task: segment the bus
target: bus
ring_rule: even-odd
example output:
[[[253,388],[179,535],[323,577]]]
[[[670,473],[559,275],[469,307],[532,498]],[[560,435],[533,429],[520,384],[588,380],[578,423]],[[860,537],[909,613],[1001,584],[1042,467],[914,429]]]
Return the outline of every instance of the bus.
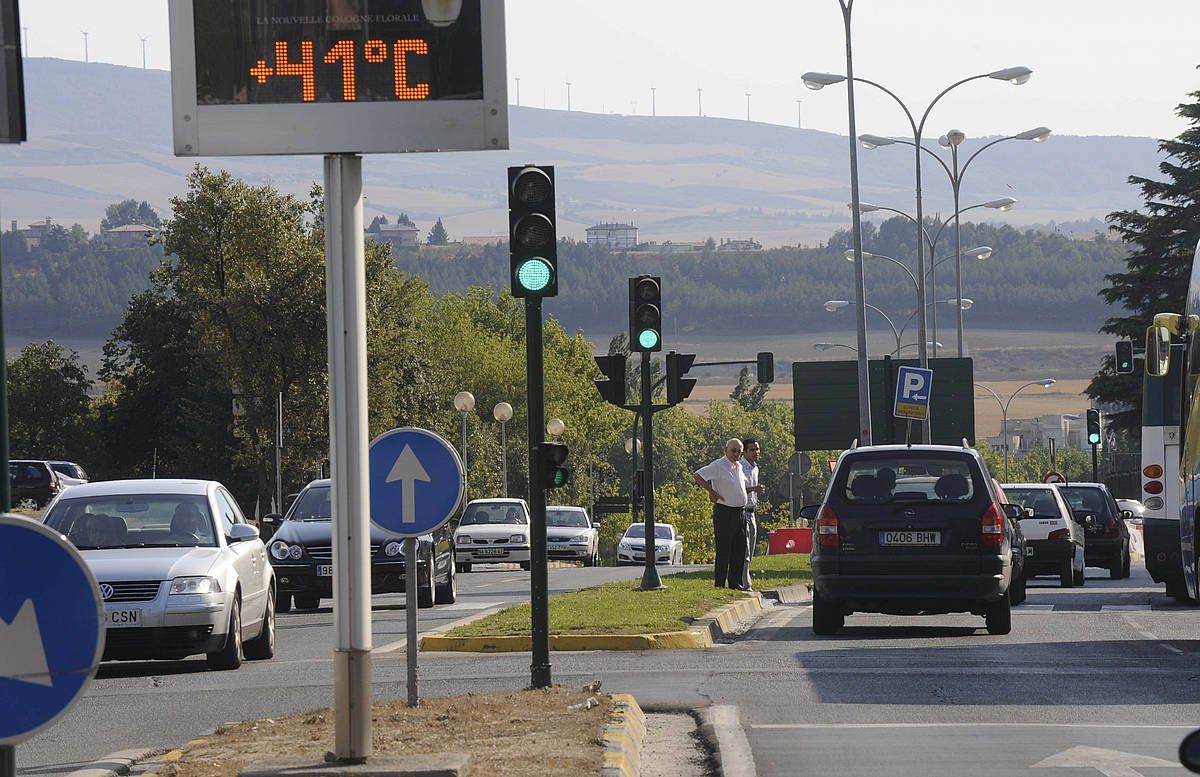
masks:
[[[1164,511],[1177,508],[1180,560],[1186,598],[1200,599],[1197,583],[1197,550],[1195,545],[1197,512],[1200,507],[1200,244],[1198,244],[1191,271],[1184,313],[1161,313],[1156,315],[1146,334],[1145,370],[1147,379],[1163,379],[1167,387],[1160,394],[1163,398],[1178,390],[1179,399],[1179,448],[1178,471],[1174,478],[1166,479],[1168,460],[1163,461],[1163,479],[1149,478],[1143,473],[1143,491],[1159,489],[1150,483],[1160,481]],[[1164,440],[1163,449],[1165,455],[1167,448]]]
[[[1144,376],[1142,409],[1140,485],[1145,512],[1143,518],[1145,565],[1154,582],[1165,584],[1167,595],[1179,601],[1188,600],[1188,594],[1184,580],[1180,546],[1180,495],[1177,487],[1180,457],[1180,418],[1182,410],[1182,378],[1185,368],[1186,348],[1177,344],[1171,346],[1171,361],[1166,375],[1156,376],[1148,373]]]

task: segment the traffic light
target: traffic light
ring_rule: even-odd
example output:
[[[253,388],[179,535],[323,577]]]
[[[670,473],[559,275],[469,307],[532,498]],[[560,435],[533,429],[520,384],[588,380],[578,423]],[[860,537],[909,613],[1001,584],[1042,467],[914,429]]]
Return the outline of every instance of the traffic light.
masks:
[[[1100,411],[1096,409],[1088,409],[1086,416],[1086,420],[1088,440],[1089,445],[1099,445],[1101,441],[1101,422]]]
[[[1132,341],[1116,341],[1116,348],[1115,366],[1117,374],[1132,374],[1134,371],[1134,364],[1133,345]]]
[[[774,382],[774,360],[773,353],[769,352],[759,352],[757,355],[757,382],[760,384],[768,384]]]
[[[672,351],[666,355],[666,396],[668,405],[676,405],[687,399],[696,384],[696,379],[684,377],[691,368],[697,357],[693,354],[680,354]]]
[[[566,444],[555,442],[543,442],[536,444],[543,489],[563,488],[569,482],[570,472],[565,465],[569,452]]]
[[[630,317],[630,350],[634,352],[658,352],[662,350],[661,278],[650,276],[641,276],[629,279]]]
[[[557,297],[558,286],[554,175],[553,166],[523,166],[508,169],[509,189],[510,238],[510,274],[511,292],[514,297]]]
[[[606,401],[619,407],[623,407],[626,402],[626,356],[618,354],[619,355],[597,356],[593,358],[605,378],[596,380],[595,384],[602,398]]]

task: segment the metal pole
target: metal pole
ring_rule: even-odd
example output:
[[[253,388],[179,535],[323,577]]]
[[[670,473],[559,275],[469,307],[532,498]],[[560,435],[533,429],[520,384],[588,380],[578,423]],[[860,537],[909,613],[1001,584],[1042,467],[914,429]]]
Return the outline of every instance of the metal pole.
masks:
[[[652,117],[656,117],[656,88],[651,86],[652,106]]]
[[[405,558],[406,578],[405,585],[406,597],[405,601],[407,641],[406,647],[407,657],[407,706],[414,707],[418,705],[418,587],[417,583],[419,546],[417,538],[405,538]]]
[[[372,749],[371,685],[370,559],[369,555],[368,426],[365,267],[363,229],[362,159],[356,154],[338,154],[325,156],[327,295],[329,367],[331,494],[332,505],[334,573],[334,623],[338,641],[334,655],[335,757],[342,762],[365,762]]]
[[[516,103],[517,107],[521,107],[520,92],[520,77],[515,77],[516,87]]]
[[[921,170],[921,138],[919,130],[915,138],[916,209],[918,261],[917,273],[919,306],[918,319],[919,341],[918,345],[919,363],[922,368],[928,367],[927,303],[925,245],[923,219],[922,179]],[[926,419],[921,423],[922,442],[927,444],[931,442],[930,420],[927,413]]]
[[[788,476],[789,517],[789,526],[795,526],[795,504],[793,490],[793,473],[789,471]]]
[[[1098,445],[1093,444],[1091,445],[1092,451],[1092,473],[1093,475],[1092,482],[1099,482],[1098,473]]]
[[[698,98],[698,117],[703,117],[702,104],[702,88],[697,88]]]
[[[640,412],[634,414],[632,437],[632,477],[630,486],[631,506],[631,524],[638,521],[639,508],[638,499],[640,495],[637,488],[638,480],[638,427],[641,417]]]
[[[506,444],[506,424],[501,422],[502,465],[503,479],[503,497],[508,498],[508,484],[507,461],[506,455],[507,451]]]
[[[552,685],[549,646],[548,595],[545,494],[539,463],[539,444],[545,439],[542,302],[541,297],[525,297],[527,360],[529,472],[529,505],[531,512],[531,561],[530,565],[532,662],[531,667],[531,685],[535,688],[546,688]]]
[[[3,459],[3,471],[7,474],[10,451],[9,446],[9,430],[7,396],[7,360],[4,349],[5,341],[3,322],[3,294],[2,273],[0,273],[0,455]],[[5,745],[0,747],[0,777],[15,777],[15,746]],[[11,480],[5,473],[0,479],[0,512],[8,512],[11,507]]]
[[[1009,439],[1007,429],[1007,405],[1002,407],[1002,429],[1004,453],[1004,464],[1005,482],[1009,482]]]
[[[955,144],[952,148],[952,157],[954,174],[953,179],[953,187],[955,230],[955,247],[956,303],[957,355],[960,359],[964,357],[964,312],[962,304],[963,295],[962,282],[961,220],[960,203],[960,193],[961,183],[958,162],[958,148]]]
[[[469,477],[467,477],[467,413],[463,411],[461,423],[461,436],[462,442],[461,449],[464,472],[464,484],[463,501],[464,509],[469,500],[468,491]]]
[[[846,48],[850,170],[852,225],[855,254],[855,278],[858,376],[859,440],[860,445],[871,445],[873,436],[872,428],[867,337],[865,277],[863,261],[857,146],[851,26],[852,0],[839,0],[844,20]]]
[[[276,426],[274,459],[275,467],[275,492],[277,513],[285,512],[283,501],[282,470],[281,463],[283,440],[283,395],[281,391],[277,398]]]
[[[0,777],[15,777],[15,746],[10,745],[0,746]]]
[[[643,499],[644,503],[645,550],[644,571],[640,589],[644,591],[665,589],[657,572],[654,503],[653,434],[653,405],[651,367],[651,354],[643,351],[641,371],[641,406],[643,429],[646,449],[643,453],[644,483]]]

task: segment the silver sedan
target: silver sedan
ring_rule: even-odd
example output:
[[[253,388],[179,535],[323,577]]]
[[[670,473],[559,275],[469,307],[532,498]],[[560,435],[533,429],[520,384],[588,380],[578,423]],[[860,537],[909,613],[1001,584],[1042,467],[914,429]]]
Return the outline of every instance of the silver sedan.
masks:
[[[243,659],[271,659],[275,650],[275,579],[257,528],[247,522],[233,497],[221,484],[211,481],[157,479],[100,482],[75,486],[63,492],[47,509],[43,521],[78,547],[99,584],[106,611],[107,627],[104,660],[180,659],[204,653],[213,669],[238,669]]]

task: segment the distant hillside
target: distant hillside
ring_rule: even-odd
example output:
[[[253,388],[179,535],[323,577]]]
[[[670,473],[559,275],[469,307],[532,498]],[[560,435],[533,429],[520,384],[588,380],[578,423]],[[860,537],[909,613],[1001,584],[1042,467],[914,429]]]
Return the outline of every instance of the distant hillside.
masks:
[[[453,238],[505,232],[504,167],[519,162],[555,163],[558,167],[560,228],[565,237],[583,238],[583,228],[602,220],[636,221],[643,240],[702,240],[707,237],[753,237],[768,246],[818,243],[848,223],[846,138],[828,133],[724,119],[604,115],[513,107],[511,114],[513,151],[373,157],[366,163],[368,216],[406,211],[425,232],[440,215]],[[31,143],[0,149],[0,217],[25,223],[50,216],[57,222],[95,227],[106,205],[128,197],[147,200],[165,214],[193,160],[175,158],[171,151],[169,73],[35,57],[25,63]],[[1006,195],[1020,199],[1019,209],[994,220],[1013,225],[1092,221],[1115,209],[1138,206],[1136,194],[1125,182],[1130,174],[1153,175],[1158,161],[1154,139],[1119,137],[1055,137],[1045,144],[1010,142],[990,150],[973,166],[963,193],[967,204]],[[912,203],[911,157],[898,147],[860,153],[863,199],[909,209]],[[203,159],[203,163],[303,195],[321,173],[317,158]],[[948,189],[936,167],[926,173],[927,212],[949,211]],[[963,149],[969,154],[980,141],[968,141]]]

